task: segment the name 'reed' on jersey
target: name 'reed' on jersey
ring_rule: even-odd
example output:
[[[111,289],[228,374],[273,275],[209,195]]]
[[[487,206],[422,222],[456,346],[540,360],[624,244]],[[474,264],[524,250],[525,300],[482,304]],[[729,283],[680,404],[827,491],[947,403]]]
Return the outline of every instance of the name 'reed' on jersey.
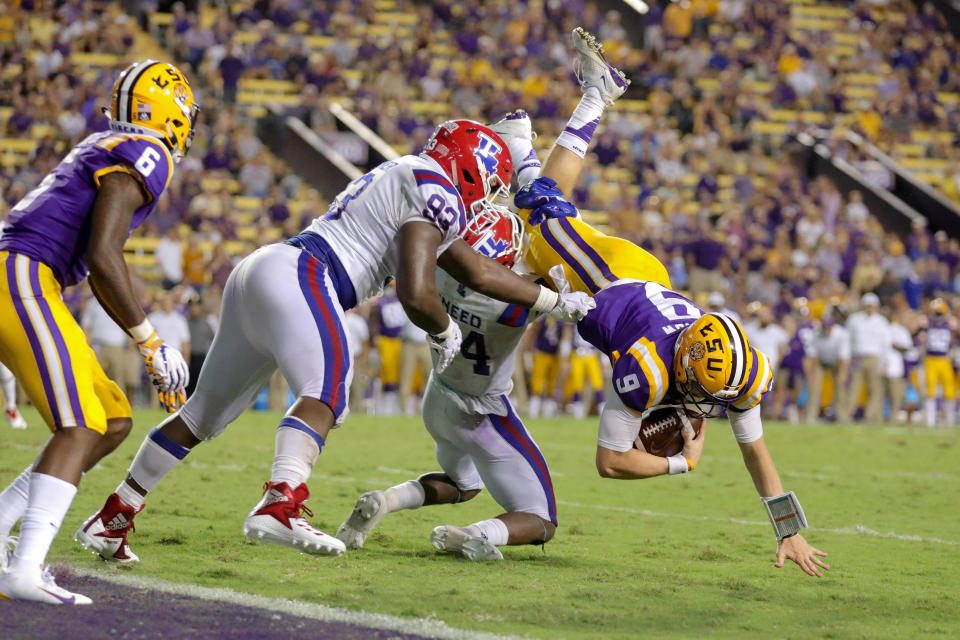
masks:
[[[459,326],[462,334],[461,352],[441,374],[433,374],[446,389],[456,392],[455,401],[465,410],[481,413],[507,414],[501,398],[511,392],[516,350],[529,322],[535,319],[536,315],[524,307],[495,300],[466,288],[443,270],[437,269],[436,282],[446,311]],[[438,354],[430,351],[436,365]]]
[[[388,161],[350,183],[332,202],[327,213],[315,219],[306,230],[320,236],[328,243],[342,264],[353,286],[357,303],[379,292],[387,281],[396,274],[399,262],[399,229],[408,222],[424,222],[434,225],[443,235],[437,254],[443,253],[458,237],[466,222],[465,211],[459,193],[434,160],[419,156],[404,156],[394,161]]]
[[[147,195],[147,203],[135,210],[129,230],[137,228],[154,209],[156,201],[167,186],[173,172],[173,159],[162,141],[147,136],[107,131],[93,134],[80,142],[38,186],[24,196],[12,209],[0,245],[0,249],[25,255],[49,266],[62,286],[69,286],[84,280],[88,273],[86,256],[91,227],[91,215],[102,177],[114,171],[132,175],[139,181]]]

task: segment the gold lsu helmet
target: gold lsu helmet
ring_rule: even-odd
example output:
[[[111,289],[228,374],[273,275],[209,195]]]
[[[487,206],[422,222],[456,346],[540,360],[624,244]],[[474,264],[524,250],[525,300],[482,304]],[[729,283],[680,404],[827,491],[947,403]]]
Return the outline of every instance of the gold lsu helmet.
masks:
[[[109,125],[111,130],[129,133],[137,133],[157,138],[164,142],[176,160],[182,158],[189,150],[194,134],[195,121],[199,108],[188,82],[180,70],[170,63],[148,59],[131,64],[122,72],[113,85],[111,107],[103,111],[110,121]]]
[[[719,417],[730,403],[743,392],[752,365],[750,347],[740,324],[724,313],[706,313],[686,329],[678,340],[673,362],[674,378],[684,406],[704,417]]]
[[[930,302],[929,306],[931,313],[939,315],[945,315],[949,312],[949,308],[946,302],[943,298],[935,298]]]

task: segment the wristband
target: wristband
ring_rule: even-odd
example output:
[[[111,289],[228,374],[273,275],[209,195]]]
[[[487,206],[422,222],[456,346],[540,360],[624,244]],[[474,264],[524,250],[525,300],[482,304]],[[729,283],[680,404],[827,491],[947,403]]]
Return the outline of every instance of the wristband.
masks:
[[[792,490],[781,495],[770,497],[760,497],[766,509],[778,541],[791,537],[808,527],[804,512]]]
[[[148,319],[144,319],[144,321],[137,325],[128,329],[128,334],[138,343],[146,342],[154,333],[154,328]]]
[[[559,294],[541,285],[539,294],[537,300],[531,308],[531,310],[540,313],[546,313],[550,311],[556,306],[559,299]]]
[[[693,466],[686,457],[681,454],[666,457],[669,469],[668,471],[669,475],[684,474],[693,469]]]
[[[446,328],[442,331],[436,334],[429,334],[438,342],[444,342],[454,334],[455,330],[454,323],[452,319],[448,314],[448,324]]]

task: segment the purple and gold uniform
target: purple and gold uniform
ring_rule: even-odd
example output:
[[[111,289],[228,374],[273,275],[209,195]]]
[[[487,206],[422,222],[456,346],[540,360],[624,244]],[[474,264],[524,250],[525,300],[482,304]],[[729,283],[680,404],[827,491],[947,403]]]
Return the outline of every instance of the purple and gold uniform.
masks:
[[[532,396],[539,396],[543,395],[552,396],[556,388],[560,367],[558,352],[560,344],[560,324],[550,318],[545,316],[535,322],[536,331],[530,387]]]
[[[581,335],[610,358],[613,369],[614,390],[627,408],[639,413],[671,399],[667,396],[672,390],[671,368],[677,342],[683,331],[703,315],[703,311],[687,298],[654,282],[628,282],[604,289],[595,295],[596,307],[577,325]],[[749,369],[742,392],[732,400],[729,409],[736,411],[745,411],[759,404],[763,396],[772,388],[773,374],[767,356],[750,346]]]
[[[377,345],[381,363],[380,377],[383,392],[398,391],[402,345],[402,334],[407,318],[401,303],[395,294],[382,296],[378,301],[376,307],[379,318]]]
[[[173,159],[161,140],[146,136],[108,131],[91,135],[77,145],[45,179],[13,208],[0,245],[0,359],[13,371],[52,430],[76,425],[104,433],[107,419],[131,416],[130,406],[120,389],[104,373],[78,324],[62,300],[61,288],[81,282],[87,275],[86,255],[91,228],[91,215],[102,177],[111,172],[124,172],[138,179],[149,201],[134,212],[130,230],[139,226],[153,209],[173,173]]]
[[[571,343],[570,369],[565,381],[563,394],[565,402],[582,400],[587,383],[589,384],[598,403],[602,402],[603,395],[603,373],[598,351],[580,335],[578,330],[574,327]]]
[[[549,270],[556,265],[561,265],[565,276],[573,291],[578,291],[593,295],[617,281],[623,279],[656,282],[666,287],[671,287],[667,270],[657,258],[640,247],[625,239],[607,235],[595,229],[578,217],[561,217],[547,220],[538,225],[524,225],[529,239],[529,248],[524,258],[533,271],[549,281]],[[521,211],[521,217],[529,217],[529,211]]]
[[[926,331],[926,355],[924,359],[925,378],[928,398],[935,398],[938,384],[942,386],[944,399],[953,401],[956,397],[956,381],[950,355],[953,339],[953,330],[947,320],[931,319],[929,326]]]

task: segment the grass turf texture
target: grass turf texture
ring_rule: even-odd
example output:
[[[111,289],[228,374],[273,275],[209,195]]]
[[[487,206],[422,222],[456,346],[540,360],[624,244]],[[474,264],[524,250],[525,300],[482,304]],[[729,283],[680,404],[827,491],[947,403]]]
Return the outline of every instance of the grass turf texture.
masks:
[[[593,468],[595,422],[574,420],[528,421],[551,469],[559,505],[558,537],[545,547],[505,547],[503,563],[474,564],[437,553],[429,544],[429,533],[436,524],[466,524],[500,513],[486,492],[464,505],[428,507],[387,516],[362,549],[334,559],[299,555],[291,550],[248,542],[241,534],[242,519],[257,500],[268,476],[278,415],[247,412],[215,442],[200,445],[149,498],[130,542],[143,561],[130,569],[109,567],[72,542],[72,533],[120,482],[145,433],[164,416],[158,412],[138,411],[129,439],[85,479],[48,560],[101,571],[130,570],[136,574],[407,617],[434,616],[460,628],[544,638],[722,637],[741,638],[952,638],[960,626],[960,545],[827,531],[806,532],[809,542],[830,553],[831,571],[821,580],[807,577],[793,564],[774,570],[774,539],[767,518],[742,463],[728,426],[716,420],[708,424],[706,450],[695,474],[629,482],[600,479]],[[847,426],[791,426],[767,424],[766,437],[786,487],[796,491],[814,528],[850,531],[859,524],[877,532],[960,541],[960,513],[952,502],[960,484],[956,430]],[[432,443],[417,419],[352,416],[345,427],[331,434],[310,482],[314,524],[332,535],[362,491],[386,487],[436,468]],[[30,429],[23,433],[1,426],[0,484],[7,484],[34,456],[48,435],[36,412],[27,411]]]

